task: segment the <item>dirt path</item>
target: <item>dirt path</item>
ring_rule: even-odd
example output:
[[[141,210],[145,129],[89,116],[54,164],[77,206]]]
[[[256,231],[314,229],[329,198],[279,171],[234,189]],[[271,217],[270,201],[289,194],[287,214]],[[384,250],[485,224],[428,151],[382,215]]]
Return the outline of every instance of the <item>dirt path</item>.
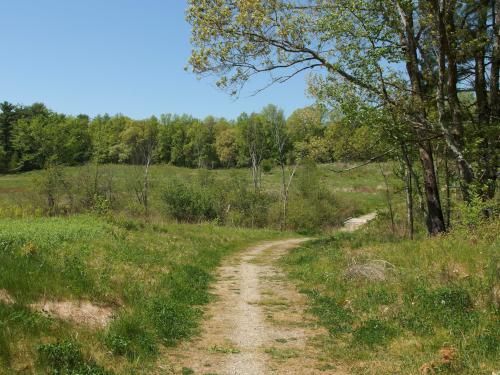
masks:
[[[305,312],[306,304],[305,297],[296,290],[274,264],[278,257],[308,239],[291,239],[266,243],[250,248],[242,254],[229,260],[219,269],[218,280],[213,292],[219,298],[208,309],[201,336],[170,351],[166,356],[174,365],[164,364],[159,367],[175,374],[210,374],[229,375],[246,374],[250,375],[269,374],[333,374],[334,365],[320,358],[320,354],[315,351],[314,340],[320,340],[327,332],[316,325],[314,319]]]
[[[159,365],[161,373],[181,374],[230,375],[293,374],[307,375],[322,374],[346,374],[329,358],[324,358],[315,344],[327,337],[327,332],[316,324],[315,319],[306,312],[307,306],[306,297],[298,292],[276,265],[276,261],[289,250],[298,246],[308,239],[290,239],[265,243],[250,248],[226,261],[218,271],[218,281],[214,286],[213,292],[217,297],[216,301],[208,306],[200,336],[173,349],[168,351]],[[348,220],[343,230],[353,231],[374,218],[376,214],[371,214]]]
[[[371,213],[355,218],[350,218],[349,220],[345,221],[344,226],[341,230],[344,231],[350,232],[354,231],[358,229],[362,226],[366,224],[370,221],[376,218],[376,213]]]

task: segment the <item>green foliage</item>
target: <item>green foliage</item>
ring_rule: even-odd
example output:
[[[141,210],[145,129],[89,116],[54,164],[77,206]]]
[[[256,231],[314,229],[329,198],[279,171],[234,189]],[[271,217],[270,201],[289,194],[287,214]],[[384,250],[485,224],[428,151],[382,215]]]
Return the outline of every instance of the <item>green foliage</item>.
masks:
[[[152,301],[149,310],[150,318],[165,345],[170,346],[177,344],[180,340],[188,337],[192,335],[198,323],[196,323],[200,316],[200,311],[188,305],[181,303],[169,298],[158,297]]]
[[[73,341],[66,341],[60,342],[53,344],[38,345],[38,358],[41,365],[51,370],[53,375],[110,375],[111,373],[95,363],[94,361],[85,359],[79,344]]]
[[[114,320],[107,330],[104,340],[106,345],[112,352],[115,355],[125,356],[132,361],[137,361],[146,357],[154,357],[158,352],[156,339],[144,322],[144,317],[128,313],[124,313]]]
[[[6,338],[5,335],[5,329],[1,323],[0,326],[0,365],[6,366],[10,365],[11,357],[11,351],[9,343]]]
[[[160,345],[172,345],[196,332],[201,316],[200,304],[206,304],[210,299],[209,287],[213,272],[223,257],[253,242],[276,237],[279,233],[263,230],[257,231],[200,224],[196,226],[164,223],[157,221],[153,224],[120,216],[106,216],[82,215],[66,217],[9,219],[0,219],[0,289],[8,292],[17,303],[12,305],[0,304],[0,373],[5,373],[9,363],[32,363],[37,354],[36,345],[59,341],[44,348],[40,356],[45,369],[51,373],[68,374],[98,374],[101,369],[87,358],[99,358],[99,364],[120,373],[133,373],[137,366],[149,366],[156,358]],[[105,330],[98,330],[60,319],[50,318],[33,311],[28,305],[44,300],[55,301],[88,301],[116,309],[116,317]],[[79,344],[63,341],[68,337],[78,337]],[[76,358],[75,363],[70,362],[72,357]]]
[[[353,323],[353,317],[350,311],[339,304],[335,298],[328,296],[322,295],[316,291],[308,292],[308,293],[312,300],[311,312],[316,315],[319,319],[328,329],[330,333],[334,334],[350,332],[351,328],[351,324]]]
[[[178,180],[171,180],[164,189],[162,196],[162,201],[166,204],[169,214],[179,221],[192,222],[215,219],[217,214],[215,206],[216,205],[215,198],[210,190],[204,187]]]
[[[498,235],[499,221],[491,218],[475,229],[456,229],[445,236],[409,241],[387,236],[380,228],[388,227],[388,219],[381,217],[356,233],[338,233],[333,236],[310,242],[286,255],[281,263],[309,298],[310,310],[329,331],[331,335],[324,348],[326,353],[349,365],[352,372],[363,372],[372,365],[376,373],[416,373],[421,366],[439,357],[439,349],[452,348],[458,352],[451,362],[440,364],[442,370],[475,374],[482,367],[482,374],[494,371],[499,351],[498,308]],[[389,261],[395,268],[390,278],[378,282],[362,279],[352,279],[344,276],[353,263],[361,264],[374,259]]]
[[[496,216],[500,210],[498,203],[494,200],[484,200],[478,193],[474,193],[468,202],[462,202],[458,204],[459,225],[465,227],[473,229],[478,227],[487,221],[487,215],[492,216]]]
[[[269,159],[265,159],[262,163],[262,168],[263,172],[268,173],[270,173],[272,171],[274,164],[273,166],[273,161]]]
[[[382,321],[374,319],[372,319],[362,323],[362,325],[353,331],[353,344],[359,344],[366,345],[372,347],[379,345],[384,345],[388,343],[391,339],[398,335],[397,329],[390,325]]]
[[[174,266],[168,274],[163,277],[160,283],[162,289],[164,288],[169,291],[169,294],[175,301],[191,305],[201,305],[209,302],[209,295],[207,291],[209,283],[212,279],[211,275],[202,269],[189,264],[188,264]]]

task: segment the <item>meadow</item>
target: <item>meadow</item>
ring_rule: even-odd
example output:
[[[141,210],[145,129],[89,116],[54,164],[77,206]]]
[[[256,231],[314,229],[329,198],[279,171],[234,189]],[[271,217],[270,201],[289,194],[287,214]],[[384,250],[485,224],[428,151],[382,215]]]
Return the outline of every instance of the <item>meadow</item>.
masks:
[[[492,374],[499,369],[500,341],[500,327],[498,323],[500,309],[500,242],[498,221],[484,222],[474,228],[458,226],[446,235],[412,241],[392,236],[387,218],[382,217],[353,233],[341,232],[312,241],[284,257],[281,263],[291,278],[308,297],[310,310],[329,331],[329,335],[312,344],[322,348],[327,358],[334,358],[340,368],[352,374],[413,374],[417,373],[430,374],[438,373],[457,374]]]
[[[290,229],[316,232],[339,226],[347,218],[387,207],[384,180],[377,165],[369,165],[343,173],[334,172],[353,166],[344,162],[318,165],[304,165],[297,170],[291,185],[290,212]],[[281,175],[277,167],[263,173],[259,196],[254,196],[249,168],[205,170],[184,168],[167,165],[151,165],[150,178],[149,208],[151,216],[163,220],[173,219],[161,197],[170,183],[178,181],[197,187],[197,192],[225,205],[215,209],[226,212],[227,206],[232,206],[228,220],[224,223],[236,226],[267,227],[279,228]],[[89,198],[83,195],[96,194],[94,183],[102,185],[99,193],[106,201],[106,209],[134,217],[144,217],[143,208],[138,200],[134,190],[141,182],[143,167],[128,165],[90,165],[64,168],[61,186],[53,195],[59,196],[61,211],[67,213],[91,212],[95,207],[81,207],[78,202]],[[44,188],[47,177],[45,171],[33,171],[25,173],[0,176],[0,210],[3,216],[17,217],[46,214],[46,194]],[[382,163],[383,167],[394,186],[401,185],[392,173],[393,163]],[[400,187],[392,188],[398,196],[397,201],[402,199]],[[97,172],[99,181],[93,182]],[[247,220],[255,215],[255,220]]]
[[[62,211],[48,217],[44,187],[46,170],[0,176],[0,368],[3,373],[94,374],[158,373],[158,359],[170,348],[198,334],[205,305],[214,300],[209,288],[215,281],[214,274],[223,259],[253,244],[269,239],[299,237],[304,233],[315,238],[282,258],[279,265],[307,298],[309,310],[329,333],[310,342],[328,358],[333,358],[340,368],[356,374],[417,373],[441,373],[488,374],[496,370],[500,338],[498,329],[499,299],[498,221],[481,219],[477,211],[457,207],[454,217],[455,226],[449,234],[427,238],[417,209],[416,240],[408,241],[403,193],[392,163],[373,164],[341,173],[334,172],[354,166],[338,163],[300,167],[294,180],[290,199],[288,231],[278,231],[280,175],[276,168],[263,174],[261,190],[267,195],[253,207],[251,172],[247,169],[199,170],[162,165],[151,166],[150,217],[145,217],[132,188],[142,168],[123,165],[99,165],[100,182],[112,181],[111,194],[97,206],[87,207],[80,205],[96,171],[93,165],[63,168],[65,187],[56,194]],[[81,307],[90,302],[98,316],[101,311],[106,324],[90,324],[78,315],[62,318],[42,312],[46,303],[61,304],[69,302]],[[177,211],[163,197],[173,187],[186,189],[169,196],[184,202],[180,209],[198,209],[195,199],[206,203],[214,216],[175,217]],[[339,232],[338,228],[346,218],[376,211],[379,217],[365,228],[353,233]],[[392,229],[387,203],[387,192],[380,166],[388,176],[396,226]],[[461,224],[460,215],[472,220]],[[227,205],[235,212],[227,215]]]
[[[116,373],[132,373],[140,370],[146,373],[154,367],[154,360],[165,346],[171,346],[195,333],[202,314],[201,306],[212,300],[208,288],[214,270],[222,258],[252,243],[286,235],[275,231],[228,228],[207,224],[147,224],[130,219],[80,215],[62,218],[0,219],[0,289],[11,297],[10,303],[0,299],[0,370],[4,373],[100,374],[110,370]],[[113,321],[106,327],[90,327],[82,322],[51,318],[29,307],[40,301],[91,301],[95,305],[112,311]]]

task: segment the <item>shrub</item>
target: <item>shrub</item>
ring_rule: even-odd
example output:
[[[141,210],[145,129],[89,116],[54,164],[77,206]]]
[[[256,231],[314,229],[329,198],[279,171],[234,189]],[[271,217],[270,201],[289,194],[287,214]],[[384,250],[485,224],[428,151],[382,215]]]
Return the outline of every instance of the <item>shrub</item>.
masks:
[[[289,200],[288,225],[291,229],[297,229],[307,233],[313,233],[323,229],[337,225],[341,223],[344,217],[340,217],[337,202],[334,196],[326,187],[321,178],[320,172],[316,165],[312,162],[308,161],[297,171],[295,179],[292,185],[292,193]]]
[[[167,207],[169,212],[176,220],[188,222],[195,222],[203,220],[211,220],[217,218],[216,205],[216,200],[210,189],[176,179],[174,179],[163,189],[162,198]]]
[[[264,227],[269,225],[269,207],[272,201],[276,201],[271,195],[260,191],[256,191],[243,185],[237,185],[234,189],[229,191],[226,197],[228,210],[228,214],[225,221],[233,225],[239,225],[249,227]]]
[[[273,161],[270,159],[266,159],[262,161],[261,165],[262,171],[266,173],[270,173],[271,172],[274,165]]]
[[[499,208],[497,203],[493,200],[485,201],[476,193],[471,195],[472,196],[469,202],[463,202],[458,205],[459,221],[459,225],[464,227],[473,229],[485,222],[487,218],[487,213],[490,217],[496,214]]]

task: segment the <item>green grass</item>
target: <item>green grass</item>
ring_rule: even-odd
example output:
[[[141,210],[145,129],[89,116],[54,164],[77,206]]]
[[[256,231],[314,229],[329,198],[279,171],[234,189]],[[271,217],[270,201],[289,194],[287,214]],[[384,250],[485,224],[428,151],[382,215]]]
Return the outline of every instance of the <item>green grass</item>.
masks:
[[[0,373],[15,373],[22,368],[41,370],[47,368],[67,374],[100,374],[97,369],[105,369],[119,373],[147,373],[154,367],[155,359],[163,346],[170,346],[196,333],[201,314],[201,306],[212,300],[207,288],[213,279],[212,275],[222,258],[252,243],[288,235],[267,230],[255,230],[221,227],[209,224],[187,225],[157,222],[149,224],[139,221],[117,217],[101,217],[90,215],[80,215],[69,217],[17,219],[0,218],[0,289],[5,289],[18,303],[11,305],[0,302]],[[112,306],[117,316],[105,330],[94,330],[84,326],[44,316],[29,309],[27,304],[45,299],[52,300],[89,300],[98,305]],[[77,364],[55,363],[50,359],[57,353],[77,348],[82,358]]]
[[[353,165],[342,163],[318,165],[319,179],[323,185],[337,197],[337,205],[341,210],[340,215],[354,216],[385,207],[384,182],[377,165],[369,165],[343,173],[336,173],[332,171],[344,169]],[[38,181],[43,172],[38,170],[25,173],[0,176],[0,216],[20,217],[40,215],[38,208],[43,205],[43,198],[37,194]],[[140,210],[135,194],[131,188],[133,180],[141,177],[141,171],[138,167],[127,165],[104,165],[99,167],[101,175],[112,177],[116,199],[115,205],[118,210],[136,215]],[[198,179],[201,171],[195,169],[183,168],[167,165],[152,165],[151,170],[151,210],[155,216],[165,216],[165,207],[161,200],[162,191],[168,182],[175,178],[186,179]],[[240,169],[230,169],[208,170],[207,175],[221,181],[228,181],[241,179],[251,186],[251,171],[245,167]],[[93,166],[81,166],[64,168],[66,177],[75,181],[77,186],[90,181],[93,175]],[[264,191],[279,194],[281,174],[276,167],[271,172],[263,174],[262,187]],[[300,168],[296,174],[296,178],[292,186],[292,192],[295,188],[297,180],[303,172]],[[390,163],[385,163],[384,168],[389,174],[392,167]],[[396,179],[391,175],[391,182],[396,183]]]
[[[415,374],[423,364],[432,365],[436,373],[465,374],[490,374],[499,369],[500,345],[499,307],[500,269],[500,254],[499,221],[485,223],[475,230],[459,228],[449,234],[430,239],[423,238],[414,241],[404,240],[388,235],[386,218],[382,218],[356,233],[340,233],[311,242],[290,252],[281,263],[290,276],[309,297],[310,310],[329,331],[329,338],[323,342],[323,349],[344,367],[353,373],[385,374],[389,373]],[[377,281],[345,275],[353,264],[365,264],[371,260],[385,260],[395,267],[387,267],[385,281]],[[442,349],[453,353],[451,362],[444,360]]]

